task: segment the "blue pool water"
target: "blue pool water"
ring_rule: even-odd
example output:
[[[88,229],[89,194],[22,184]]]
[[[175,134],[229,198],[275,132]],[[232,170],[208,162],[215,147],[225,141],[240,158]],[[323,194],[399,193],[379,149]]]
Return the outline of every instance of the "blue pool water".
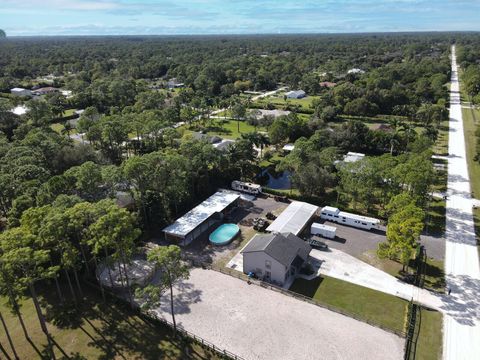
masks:
[[[236,224],[222,224],[214,231],[209,235],[210,242],[216,245],[225,245],[232,241],[233,238],[239,233],[240,229]]]

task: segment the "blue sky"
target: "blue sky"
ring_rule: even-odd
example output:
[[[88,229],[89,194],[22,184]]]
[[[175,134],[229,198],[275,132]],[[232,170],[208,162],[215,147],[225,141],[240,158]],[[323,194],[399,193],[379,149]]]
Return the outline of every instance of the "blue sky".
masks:
[[[480,0],[465,1],[461,0],[437,0],[433,1],[419,0],[272,0],[0,0],[0,26],[10,35],[68,35],[171,34],[229,34],[280,33],[332,33],[404,31],[480,30]]]

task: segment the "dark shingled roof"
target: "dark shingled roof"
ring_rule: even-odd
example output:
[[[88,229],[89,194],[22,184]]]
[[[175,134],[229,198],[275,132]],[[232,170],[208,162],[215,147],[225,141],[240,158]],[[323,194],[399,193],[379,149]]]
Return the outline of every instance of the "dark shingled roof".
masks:
[[[295,260],[300,249],[305,249],[307,254],[311,251],[311,247],[303,240],[291,233],[270,233],[272,234],[260,235],[256,235],[247,245],[241,253],[264,252],[285,266],[290,266],[294,260]]]

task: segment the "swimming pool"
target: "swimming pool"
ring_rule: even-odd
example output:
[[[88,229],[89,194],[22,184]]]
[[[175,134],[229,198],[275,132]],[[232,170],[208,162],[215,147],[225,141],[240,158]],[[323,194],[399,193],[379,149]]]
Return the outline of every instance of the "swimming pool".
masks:
[[[236,224],[222,224],[214,231],[209,235],[209,239],[212,244],[217,245],[225,245],[231,242],[234,237],[239,233],[240,229]]]

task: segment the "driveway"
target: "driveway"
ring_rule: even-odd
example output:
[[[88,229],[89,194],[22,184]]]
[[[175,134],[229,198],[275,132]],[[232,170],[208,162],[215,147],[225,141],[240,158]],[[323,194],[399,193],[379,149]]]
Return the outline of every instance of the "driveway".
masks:
[[[256,285],[250,285],[239,279],[211,270],[193,269],[190,274],[190,279],[181,283],[175,289],[176,321],[185,329],[213,343],[221,349],[226,349],[248,360],[259,359],[271,360],[338,359],[403,359],[404,340],[398,336],[367,324],[322,308]],[[156,310],[159,315],[171,322],[169,297],[165,296],[161,307]]]
[[[323,223],[337,228],[337,237],[332,240],[321,238],[320,241],[327,243],[329,247],[340,250],[355,257],[360,258],[367,252],[374,250],[377,250],[379,243],[386,241],[386,235],[384,231],[379,231],[373,230],[369,231],[355,228],[327,221]],[[425,247],[427,254],[427,256],[438,260],[443,260],[445,252],[445,241],[443,237],[425,235],[421,235],[421,242]]]
[[[473,203],[471,197],[469,176],[466,158],[465,142],[458,80],[455,45],[452,45],[452,69],[450,103],[448,174],[448,197],[446,205],[446,249],[445,268],[447,285],[452,291],[452,297],[448,307],[449,313],[444,318],[444,340],[443,345],[444,359],[448,360],[459,359],[480,359],[480,268],[473,221],[472,208]]]
[[[427,290],[418,288],[412,285],[404,283],[393,276],[339,250],[330,248],[329,251],[322,251],[315,249],[311,251],[310,256],[314,265],[319,266],[318,273],[352,283],[399,297],[409,301],[413,299],[417,302],[428,307],[438,310],[442,310],[444,305],[443,300],[445,296],[433,294]]]

